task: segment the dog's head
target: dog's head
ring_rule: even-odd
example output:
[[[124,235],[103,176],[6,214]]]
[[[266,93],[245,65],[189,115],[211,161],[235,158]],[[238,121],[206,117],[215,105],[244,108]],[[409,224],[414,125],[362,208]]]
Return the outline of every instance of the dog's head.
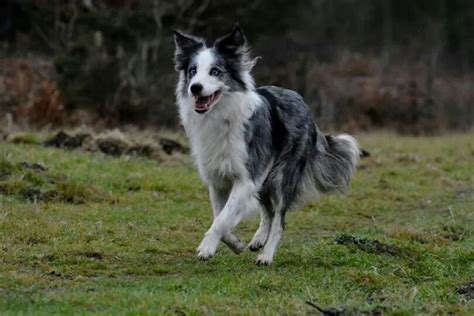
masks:
[[[202,39],[175,30],[174,37],[176,47],[175,54],[175,68],[180,74],[180,88],[178,91],[179,97],[192,99],[195,112],[202,114],[208,112],[223,98],[228,94],[235,91],[244,91],[250,88],[253,83],[249,73],[255,61],[250,60],[245,37],[241,28],[237,24],[232,32],[216,40],[212,46],[206,46],[205,41]]]

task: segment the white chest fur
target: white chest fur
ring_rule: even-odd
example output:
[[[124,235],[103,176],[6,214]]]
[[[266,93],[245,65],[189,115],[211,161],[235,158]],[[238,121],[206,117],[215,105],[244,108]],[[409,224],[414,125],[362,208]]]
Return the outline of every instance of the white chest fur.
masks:
[[[191,136],[192,150],[196,160],[199,170],[205,181],[220,182],[228,178],[238,178],[246,173],[245,163],[247,159],[247,154],[243,128],[230,120],[219,121],[212,120],[201,125],[199,132]]]
[[[247,151],[247,146],[245,140],[245,124],[251,116],[259,102],[258,95],[254,92],[247,92],[245,93],[233,93],[229,96],[225,96],[210,112],[203,115],[195,113],[190,104],[184,100],[180,100],[179,104],[181,118],[191,144],[192,153],[195,159],[200,175],[204,182],[208,183],[210,182],[214,185],[224,184],[225,181],[237,178],[244,178],[248,177],[246,165],[248,156]]]

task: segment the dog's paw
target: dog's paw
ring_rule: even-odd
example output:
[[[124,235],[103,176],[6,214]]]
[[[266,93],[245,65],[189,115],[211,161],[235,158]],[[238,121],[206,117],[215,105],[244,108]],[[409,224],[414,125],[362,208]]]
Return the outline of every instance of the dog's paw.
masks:
[[[267,266],[272,264],[273,260],[273,258],[263,255],[265,254],[260,254],[259,256],[258,254],[256,261],[257,265],[263,266]]]
[[[264,247],[264,242],[263,242],[259,240],[253,240],[249,243],[248,247],[250,251],[254,251],[254,252],[259,250]]]
[[[211,234],[206,234],[206,235],[201,243],[197,249],[198,255],[197,255],[199,259],[204,261],[209,259],[214,256],[216,251],[219,240],[217,237]]]
[[[223,239],[223,242],[228,246],[231,251],[238,255],[244,251],[246,246],[245,243],[244,243],[239,240],[238,240],[235,242],[230,242],[229,240]]]
[[[260,229],[254,236],[248,245],[249,250],[253,251],[257,251],[264,247],[264,246],[266,242],[266,238],[267,236],[261,233]]]
[[[224,234],[222,238],[222,241],[237,255],[241,253],[245,250],[246,245],[238,238],[233,234],[231,233],[229,234]]]
[[[202,251],[198,251],[198,252],[197,256],[199,260],[204,261],[206,261],[213,257],[214,255],[213,253]]]

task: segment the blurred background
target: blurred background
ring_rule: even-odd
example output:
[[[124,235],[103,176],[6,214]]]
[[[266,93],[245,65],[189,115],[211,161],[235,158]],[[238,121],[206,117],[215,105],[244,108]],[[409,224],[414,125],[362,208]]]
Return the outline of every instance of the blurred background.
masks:
[[[73,0],[53,1],[31,0],[1,0],[0,5],[0,122],[28,128],[54,128],[84,125],[105,128],[132,126],[139,128],[176,129],[180,126],[173,94],[177,78],[172,62],[173,50],[172,28],[215,39],[230,30],[235,22],[240,22],[256,56],[262,56],[253,72],[258,85],[278,85],[293,89],[302,94],[311,108],[320,126],[325,130],[364,131],[386,129],[406,134],[435,134],[447,131],[472,129],[474,119],[474,1],[466,0],[256,0],[252,1],[212,0]]]

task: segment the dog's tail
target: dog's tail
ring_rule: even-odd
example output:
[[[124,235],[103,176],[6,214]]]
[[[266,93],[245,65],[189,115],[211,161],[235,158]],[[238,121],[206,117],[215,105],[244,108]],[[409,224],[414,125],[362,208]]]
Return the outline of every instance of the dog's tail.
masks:
[[[324,136],[327,143],[326,150],[316,149],[316,153],[311,165],[311,176],[314,184],[317,190],[322,193],[335,192],[345,192],[349,186],[352,177],[358,164],[362,154],[359,144],[355,138],[347,134],[343,134],[336,136],[328,135]]]

